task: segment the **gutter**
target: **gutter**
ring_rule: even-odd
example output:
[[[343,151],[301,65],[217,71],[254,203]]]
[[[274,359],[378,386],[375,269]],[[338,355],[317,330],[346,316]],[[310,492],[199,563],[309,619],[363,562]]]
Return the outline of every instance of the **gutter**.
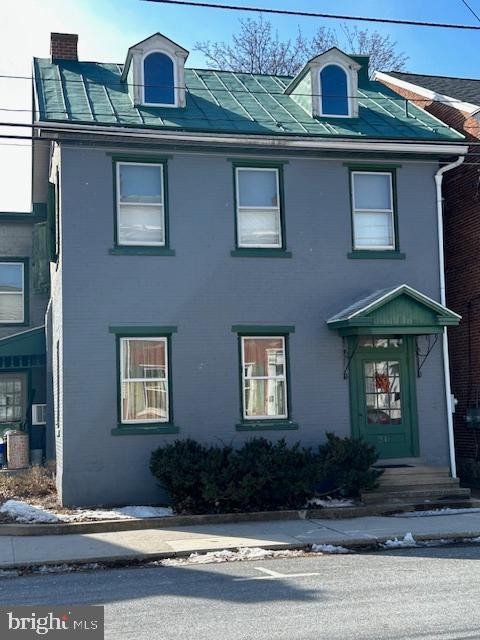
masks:
[[[365,151],[436,154],[447,155],[458,155],[467,153],[468,149],[463,139],[421,142],[371,139],[367,140],[348,139],[344,138],[337,139],[309,136],[300,136],[289,134],[279,135],[212,133],[200,132],[194,133],[175,130],[145,129],[122,127],[75,124],[62,122],[57,123],[51,122],[37,121],[32,125],[34,130],[38,129],[45,133],[50,131],[54,134],[91,134],[108,138],[121,137],[162,142],[213,143],[218,145],[241,146],[249,146],[272,149],[297,149]],[[36,138],[42,139],[42,135],[37,135]]]
[[[466,156],[460,156],[457,160],[442,167],[435,173],[437,216],[439,265],[440,287],[440,298],[442,306],[446,306],[445,268],[444,245],[443,218],[443,205],[442,188],[443,176],[446,172],[459,166],[464,162]],[[453,418],[451,386],[447,327],[444,327],[442,336],[444,377],[445,381],[446,406],[450,461],[451,477],[457,478],[455,452]]]

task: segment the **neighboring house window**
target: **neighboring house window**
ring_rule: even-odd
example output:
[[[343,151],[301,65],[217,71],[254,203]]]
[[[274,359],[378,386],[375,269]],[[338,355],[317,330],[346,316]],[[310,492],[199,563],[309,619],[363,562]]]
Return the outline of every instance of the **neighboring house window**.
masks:
[[[392,172],[375,172],[351,171],[351,177],[353,229],[353,248],[363,250],[395,250],[395,223],[394,216]]]
[[[144,58],[143,65],[144,95],[144,103],[148,104],[163,105],[175,105],[175,81],[174,62],[167,54],[159,52],[152,52]]]
[[[166,337],[120,337],[121,424],[128,424],[164,422],[169,422],[169,382],[168,359],[168,342]]]
[[[329,116],[349,116],[349,102],[347,74],[343,68],[334,64],[329,64],[320,71],[321,115]]]
[[[279,179],[279,168],[261,168],[235,167],[236,182],[236,206],[237,242],[238,247],[245,248],[281,248],[283,243]]]
[[[287,399],[287,382],[285,336],[267,337],[245,337],[241,337],[243,415],[244,420],[279,419],[284,419],[288,418]]]
[[[117,245],[146,246],[166,246],[164,186],[164,167],[162,163],[118,162],[116,166],[117,176]]]
[[[0,263],[0,324],[21,324],[25,322],[25,262],[10,262],[4,261]]]

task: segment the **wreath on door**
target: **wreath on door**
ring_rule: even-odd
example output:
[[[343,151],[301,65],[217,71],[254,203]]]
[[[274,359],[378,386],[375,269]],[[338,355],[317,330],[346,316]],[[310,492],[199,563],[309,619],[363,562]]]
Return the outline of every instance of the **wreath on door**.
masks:
[[[376,373],[375,376],[375,381],[377,389],[384,393],[389,393],[390,391],[390,382],[389,378],[387,374]]]

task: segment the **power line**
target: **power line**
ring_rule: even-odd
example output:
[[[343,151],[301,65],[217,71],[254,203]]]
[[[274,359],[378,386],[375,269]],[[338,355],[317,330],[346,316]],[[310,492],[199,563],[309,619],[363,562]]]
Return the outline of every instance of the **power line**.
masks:
[[[473,9],[466,0],[462,0],[462,2],[466,7],[474,16],[477,20],[479,22],[480,22],[480,18],[479,16]]]
[[[211,2],[195,2],[187,0],[144,0],[142,1],[164,4],[168,4],[204,8],[210,8],[234,11],[244,11],[271,14],[330,19],[336,19],[350,21],[357,21],[375,23],[403,25],[426,27],[455,29],[470,30],[480,30],[480,26],[450,23],[443,23],[385,18],[379,18],[358,16],[340,15],[294,10],[272,9],[268,8],[247,6],[218,4]]]

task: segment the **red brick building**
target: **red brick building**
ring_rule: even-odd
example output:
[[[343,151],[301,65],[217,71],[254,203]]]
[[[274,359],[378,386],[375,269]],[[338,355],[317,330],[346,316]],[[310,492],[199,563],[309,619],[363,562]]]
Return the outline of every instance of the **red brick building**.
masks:
[[[376,74],[376,78],[400,95],[424,109],[457,130],[462,132],[471,144],[463,165],[446,173],[443,182],[447,305],[463,317],[459,326],[449,330],[449,342],[452,388],[457,404],[454,418],[456,455],[458,460],[473,459],[480,462],[480,424],[473,430],[470,425],[475,424],[475,416],[480,416],[480,395],[480,79],[464,79],[393,72]]]

